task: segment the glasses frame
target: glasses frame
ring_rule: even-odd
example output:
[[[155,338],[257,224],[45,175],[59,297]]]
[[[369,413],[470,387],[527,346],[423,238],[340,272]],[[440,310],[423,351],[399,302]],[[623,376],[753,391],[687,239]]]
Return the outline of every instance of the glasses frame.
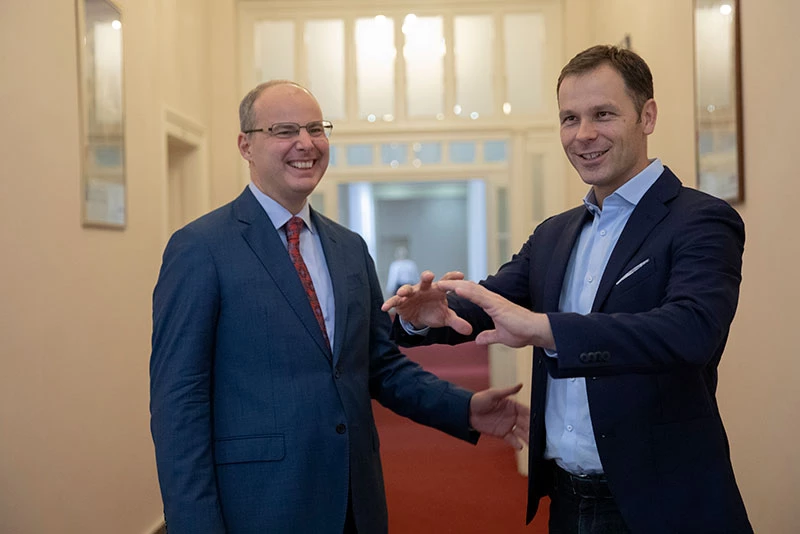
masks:
[[[326,120],[320,121],[312,121],[304,125],[292,122],[281,122],[272,124],[271,126],[265,129],[265,128],[252,129],[241,132],[247,134],[259,132],[272,136],[284,139],[292,139],[299,136],[301,128],[306,130],[312,138],[329,138],[333,129],[333,123]],[[292,125],[297,127],[297,133],[289,137],[282,137],[273,133],[274,127],[282,125]],[[309,130],[309,126],[314,126],[317,125],[321,125],[324,131],[319,135],[313,135]]]

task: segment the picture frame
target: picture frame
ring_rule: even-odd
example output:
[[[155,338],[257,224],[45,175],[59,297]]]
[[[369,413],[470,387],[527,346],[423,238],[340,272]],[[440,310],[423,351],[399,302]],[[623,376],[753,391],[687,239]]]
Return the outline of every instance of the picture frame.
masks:
[[[743,202],[745,197],[741,78],[741,47],[739,14],[740,0],[694,0],[695,52],[695,105],[697,188],[734,204]]]
[[[81,170],[80,169],[82,226],[124,229],[126,225],[126,199],[123,40],[122,12],[119,6],[109,0],[76,0],[78,52]]]

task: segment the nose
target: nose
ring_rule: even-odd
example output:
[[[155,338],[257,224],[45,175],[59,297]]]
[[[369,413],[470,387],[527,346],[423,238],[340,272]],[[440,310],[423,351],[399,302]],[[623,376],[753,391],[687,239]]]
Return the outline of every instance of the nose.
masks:
[[[299,133],[296,139],[296,145],[302,148],[307,149],[313,147],[313,139],[311,135],[307,131],[305,128],[301,128]]]
[[[577,139],[582,140],[589,140],[594,139],[597,135],[597,131],[592,121],[588,120],[584,120],[580,123],[577,135]]]

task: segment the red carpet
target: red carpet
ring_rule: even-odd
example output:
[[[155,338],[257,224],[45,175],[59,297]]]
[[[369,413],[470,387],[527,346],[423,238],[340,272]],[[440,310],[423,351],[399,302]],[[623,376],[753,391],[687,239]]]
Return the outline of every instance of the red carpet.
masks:
[[[525,511],[527,480],[517,472],[514,451],[504,441],[483,437],[476,447],[398,416],[376,403],[374,409],[381,440],[381,450],[388,502],[390,534],[488,533],[507,533],[542,534],[547,532],[546,503],[530,526],[525,527]],[[457,347],[423,347],[405,350],[408,356],[422,364],[427,370],[469,389],[478,390],[488,388],[488,358],[486,349],[471,343]]]

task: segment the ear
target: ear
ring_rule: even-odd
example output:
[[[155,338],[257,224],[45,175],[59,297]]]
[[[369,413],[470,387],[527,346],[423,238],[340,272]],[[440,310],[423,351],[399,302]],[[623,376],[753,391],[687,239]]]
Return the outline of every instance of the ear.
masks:
[[[657,116],[657,106],[655,100],[651,98],[652,99],[647,100],[642,108],[641,119],[644,134],[648,135],[652,134],[655,128]]]
[[[250,139],[248,135],[243,133],[239,133],[237,141],[238,146],[240,153],[243,158],[249,162],[252,161]]]

